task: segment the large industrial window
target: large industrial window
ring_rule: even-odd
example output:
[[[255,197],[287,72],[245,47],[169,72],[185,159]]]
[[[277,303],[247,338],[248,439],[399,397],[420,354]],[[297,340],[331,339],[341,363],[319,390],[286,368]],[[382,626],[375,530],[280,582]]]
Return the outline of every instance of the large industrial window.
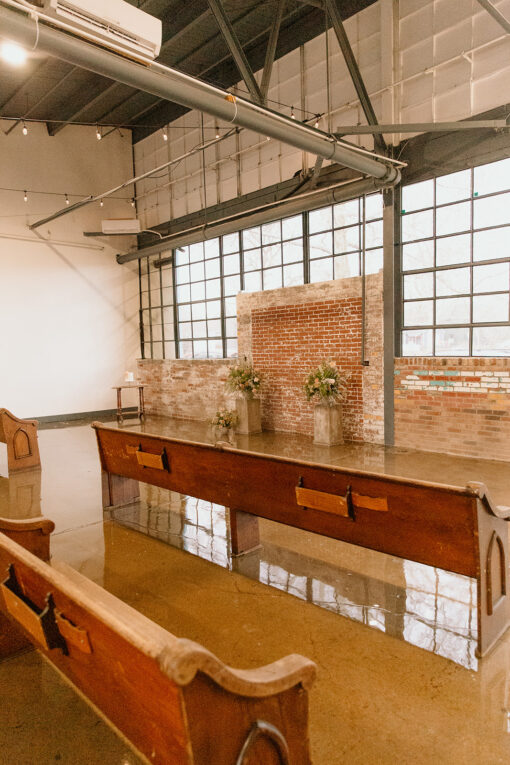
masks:
[[[510,158],[406,186],[402,191],[401,237],[402,245],[402,356],[510,356]]]
[[[140,275],[142,326],[142,353],[144,357],[161,358],[231,358],[237,356],[236,294],[241,291],[250,292],[280,288],[376,272],[382,267],[382,194],[377,193],[368,196],[275,221],[210,240],[175,249],[172,266],[168,263],[157,269],[146,259],[141,260]]]

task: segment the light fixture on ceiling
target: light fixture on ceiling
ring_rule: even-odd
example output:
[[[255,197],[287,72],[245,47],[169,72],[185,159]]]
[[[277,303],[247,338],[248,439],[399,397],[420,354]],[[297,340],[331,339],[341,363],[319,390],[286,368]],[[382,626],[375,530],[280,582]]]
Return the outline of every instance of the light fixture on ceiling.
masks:
[[[131,200],[131,205],[134,209],[135,205],[135,200],[134,196]]]
[[[24,192],[24,202],[27,203],[28,201],[28,194],[26,190]]]
[[[70,203],[70,201],[66,192],[65,197],[65,204],[68,206]]]
[[[295,117],[294,108],[292,105],[291,110],[291,119],[295,120]]]
[[[219,130],[218,126],[216,126],[215,133],[215,137],[217,140],[220,136]]]
[[[23,135],[26,136],[28,133],[28,129],[26,124],[24,120],[22,130]]]
[[[104,206],[104,202],[102,198],[100,201],[100,207],[102,208]]]
[[[165,142],[168,141],[168,133],[166,127],[163,131],[163,139]]]
[[[96,138],[99,142],[102,138],[102,134],[99,127],[100,126],[96,126]]]
[[[27,53],[25,49],[16,43],[8,42],[4,42],[1,46],[0,51],[2,60],[13,66],[21,66],[25,64],[27,59]]]
[[[316,117],[315,124],[314,122],[314,126],[317,130],[319,127],[319,125],[320,115],[317,114]]]

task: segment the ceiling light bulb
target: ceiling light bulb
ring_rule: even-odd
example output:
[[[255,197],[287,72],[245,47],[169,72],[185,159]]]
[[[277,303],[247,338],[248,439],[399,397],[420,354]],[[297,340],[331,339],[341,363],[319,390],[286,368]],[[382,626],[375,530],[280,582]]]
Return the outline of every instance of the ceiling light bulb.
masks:
[[[26,189],[24,192],[24,201],[25,203],[28,202],[28,195]]]
[[[22,132],[25,137],[28,133],[28,129],[25,122],[23,122],[23,125]]]
[[[294,108],[292,106],[291,108],[291,119],[294,119],[295,120]]]
[[[316,120],[314,126],[316,129],[319,128],[319,115],[316,115]]]
[[[219,132],[219,128],[217,126],[216,128],[215,137],[217,140],[220,136]]]
[[[100,207],[102,208],[104,205],[104,203],[102,199],[100,201]]]
[[[99,127],[97,127],[96,132],[96,138],[99,142],[102,139],[102,135],[100,131]]]
[[[168,141],[168,135],[166,129],[163,133],[163,139],[165,142]]]
[[[14,66],[21,66],[26,62],[27,56],[26,50],[17,44],[9,42],[4,42],[1,47],[1,57],[5,62]]]
[[[135,200],[133,197],[131,200],[131,205],[134,209],[135,205]]]
[[[70,204],[70,202],[67,194],[65,194],[65,204],[68,205]]]
[[[266,136],[266,141],[270,141],[270,137],[268,136]]]

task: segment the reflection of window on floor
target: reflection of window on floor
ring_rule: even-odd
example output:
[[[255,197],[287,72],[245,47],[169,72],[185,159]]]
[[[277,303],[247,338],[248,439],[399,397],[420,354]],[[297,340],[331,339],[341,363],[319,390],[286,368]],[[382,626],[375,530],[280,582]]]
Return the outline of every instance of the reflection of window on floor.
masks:
[[[307,577],[295,575],[276,565],[270,564],[264,561],[260,561],[260,567],[259,580],[263,583],[293,595],[303,600],[307,600]]]
[[[182,495],[183,521],[183,549],[224,567],[229,567],[229,548],[227,536],[226,511],[225,507],[202,500]]]
[[[469,668],[476,668],[477,664],[475,654],[477,631],[477,609],[476,582],[470,578],[405,560],[404,571],[406,582],[406,608],[404,632],[404,638],[409,642],[450,659]]]

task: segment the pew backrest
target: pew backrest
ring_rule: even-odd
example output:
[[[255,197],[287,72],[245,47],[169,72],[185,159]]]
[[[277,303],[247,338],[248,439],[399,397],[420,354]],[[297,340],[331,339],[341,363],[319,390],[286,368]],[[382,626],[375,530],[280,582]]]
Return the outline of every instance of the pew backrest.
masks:
[[[0,441],[6,443],[7,447],[9,472],[40,467],[40,460],[37,435],[38,420],[27,420],[18,418],[4,408],[0,408]]]

